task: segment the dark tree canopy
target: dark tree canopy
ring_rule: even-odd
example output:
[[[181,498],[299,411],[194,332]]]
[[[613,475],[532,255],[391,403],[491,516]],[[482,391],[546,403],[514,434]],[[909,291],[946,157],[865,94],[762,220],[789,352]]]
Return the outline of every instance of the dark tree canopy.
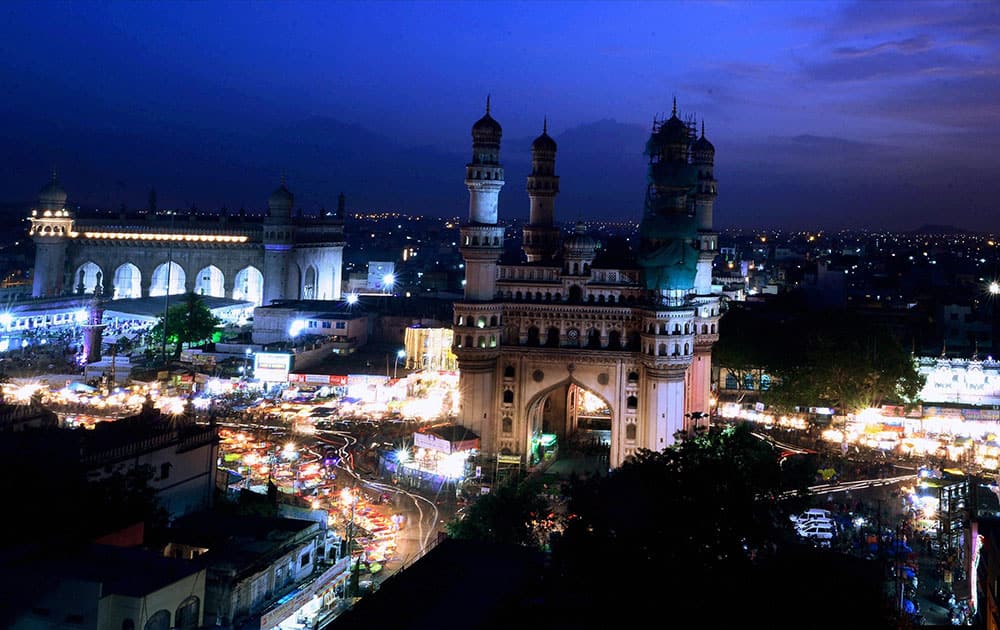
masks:
[[[767,404],[780,410],[790,410],[797,406],[827,406],[846,413],[887,403],[909,404],[916,400],[925,380],[918,373],[912,356],[887,329],[868,318],[849,311],[802,311],[771,308],[753,311],[741,306],[733,306],[721,321],[719,342],[713,353],[713,362],[734,371],[742,388],[742,373],[753,370],[765,372],[772,377],[772,386],[760,396]]]
[[[876,628],[895,627],[884,599],[881,569],[875,562],[800,546],[778,505],[786,485],[775,448],[753,435],[748,425],[739,425],[686,439],[662,452],[641,451],[605,477],[579,478],[567,483],[569,516],[564,532],[552,540],[550,562],[538,595],[528,601],[513,602],[508,617],[532,619],[532,627],[573,628],[659,627]],[[472,533],[489,540],[504,526],[520,532],[530,499],[512,488],[497,495],[477,517]],[[503,513],[506,505],[518,516]]]

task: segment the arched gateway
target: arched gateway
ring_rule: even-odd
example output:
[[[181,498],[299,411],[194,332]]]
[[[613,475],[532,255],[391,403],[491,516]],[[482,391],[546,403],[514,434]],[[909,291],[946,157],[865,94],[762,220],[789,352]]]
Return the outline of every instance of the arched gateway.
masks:
[[[530,214],[523,236],[525,262],[501,260],[505,228],[497,222],[499,192],[505,182],[499,156],[501,127],[489,112],[472,127],[473,153],[465,178],[470,194],[469,220],[461,228],[461,248],[466,268],[465,296],[454,305],[454,348],[460,372],[460,423],[479,435],[482,459],[533,467],[545,461],[547,446],[589,431],[610,444],[610,465],[615,468],[638,449],[661,450],[675,442],[677,433],[691,431],[694,412],[709,412],[711,347],[718,337],[719,295],[713,292],[711,272],[718,241],[711,222],[716,186],[713,174],[714,146],[688,122],[680,120],[675,109],[670,119],[655,123],[646,148],[650,165],[638,250],[611,255],[581,224],[565,239],[552,219],[560,180],[555,174],[556,142],[545,132],[532,143],[532,171],[528,178]]]

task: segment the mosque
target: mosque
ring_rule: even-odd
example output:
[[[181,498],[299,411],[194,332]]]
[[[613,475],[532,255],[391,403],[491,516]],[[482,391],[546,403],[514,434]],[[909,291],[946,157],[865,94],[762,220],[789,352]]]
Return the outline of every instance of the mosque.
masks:
[[[269,196],[267,216],[248,216],[243,213],[204,216],[193,214],[157,213],[155,206],[140,214],[79,218],[66,205],[67,194],[53,172],[51,180],[39,193],[37,207],[31,210],[29,234],[36,246],[32,296],[36,298],[89,295],[113,300],[195,292],[200,295],[244,301],[257,306],[284,299],[340,300],[344,241],[343,220],[344,199],[341,194],[337,211],[318,217],[293,213],[294,197],[284,182]]]
[[[637,253],[616,256],[587,234],[582,223],[566,239],[554,223],[559,180],[556,170],[557,143],[547,133],[547,125],[531,145],[532,169],[527,179],[530,219],[523,229],[523,255],[511,262],[502,258],[505,228],[499,221],[499,194],[505,182],[500,153],[502,126],[491,116],[488,98],[485,115],[472,126],[472,157],[464,172],[469,195],[469,219],[459,228],[466,273],[464,297],[454,305],[453,336],[460,377],[458,422],[479,436],[481,455],[500,464],[532,467],[545,456],[544,445],[574,436],[589,399],[610,416],[610,467],[616,467],[639,449],[661,450],[695,428],[710,408],[711,346],[717,341],[721,294],[712,284],[712,267],[718,244],[712,216],[717,183],[713,176],[714,147],[692,122],[679,118],[675,101],[670,119],[655,122],[644,152],[648,157],[647,180]]]

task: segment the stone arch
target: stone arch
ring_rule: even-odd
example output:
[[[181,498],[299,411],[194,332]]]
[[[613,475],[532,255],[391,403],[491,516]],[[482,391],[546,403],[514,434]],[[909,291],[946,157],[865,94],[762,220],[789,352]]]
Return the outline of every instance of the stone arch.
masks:
[[[601,386],[595,382],[589,385],[574,375],[547,386],[531,396],[524,408],[528,427],[527,433],[529,437],[536,432],[556,434],[558,441],[563,441],[578,430],[578,421],[573,397],[579,395],[579,390],[585,390],[602,401],[609,412],[607,419],[612,445],[616,440],[615,433],[616,413],[614,407],[605,395],[601,394]],[[528,462],[532,462],[532,453],[527,453]],[[525,449],[529,449],[530,444],[525,444]]]
[[[587,348],[597,349],[601,348],[601,335],[600,330],[593,328],[588,331],[587,336]]]
[[[621,350],[621,336],[620,332],[616,330],[611,330],[608,335],[608,348],[614,350]]]
[[[235,277],[232,299],[252,302],[256,306],[260,306],[263,302],[263,275],[261,271],[253,266],[248,266],[238,271]]]
[[[545,347],[559,347],[560,341],[560,330],[556,327],[549,327],[548,330],[545,345]]]
[[[536,347],[540,345],[540,329],[536,326],[532,326],[528,328],[526,346],[534,346]]]
[[[134,263],[126,262],[116,268],[114,275],[113,282],[112,298],[117,299],[138,298],[142,296],[141,279],[141,271]]]
[[[581,287],[578,285],[573,285],[569,287],[569,292],[568,301],[571,303],[578,303],[582,301],[582,296],[583,296]]]
[[[144,626],[144,630],[169,630],[170,626],[170,612],[164,608],[151,615]]]
[[[195,284],[195,293],[199,295],[205,295],[215,297],[225,297],[225,277],[222,271],[214,265],[210,265],[198,271]]]
[[[178,606],[175,613],[175,621],[174,628],[177,630],[195,630],[199,627],[200,607],[200,600],[197,596],[191,595],[182,601]]]
[[[174,261],[162,263],[156,267],[151,275],[149,294],[152,297],[157,296],[181,294],[186,293],[186,274],[182,266]]]
[[[78,294],[94,294],[100,292],[98,288],[103,281],[103,271],[101,267],[92,261],[87,261],[79,266],[74,274],[73,281],[73,293]]]
[[[308,265],[303,276],[301,291],[302,299],[315,299],[317,286],[318,273],[314,265]]]

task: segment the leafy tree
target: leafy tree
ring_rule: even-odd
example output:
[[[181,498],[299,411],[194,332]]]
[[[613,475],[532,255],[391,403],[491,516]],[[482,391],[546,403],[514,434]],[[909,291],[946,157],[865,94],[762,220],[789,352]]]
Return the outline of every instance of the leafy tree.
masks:
[[[831,312],[826,314],[813,313],[787,327],[782,339],[777,342],[781,348],[770,367],[777,377],[775,386],[764,396],[768,403],[781,409],[798,405],[831,407],[849,413],[868,407],[876,407],[888,402],[911,404],[916,400],[924,383],[924,377],[918,374],[913,358],[887,330],[865,318],[848,312]]]
[[[493,492],[478,499],[469,509],[463,519],[450,522],[447,526],[449,537],[534,546],[539,544],[533,523],[547,511],[546,503],[531,486],[524,484],[518,485],[506,484],[495,488]]]
[[[768,367],[773,361],[771,349],[775,332],[773,326],[757,317],[738,305],[730,305],[720,325],[720,338],[713,348],[712,364],[720,366],[732,373],[737,385],[737,402],[741,402],[752,389],[747,387],[748,383],[759,384]]]
[[[169,342],[174,344],[173,358],[178,358],[185,343],[190,344],[210,340],[217,326],[221,323],[219,319],[213,316],[201,296],[189,291],[183,298],[181,302],[169,308],[166,315],[166,331]],[[164,319],[161,315],[158,323],[153,327],[151,334],[157,342],[163,343]]]

